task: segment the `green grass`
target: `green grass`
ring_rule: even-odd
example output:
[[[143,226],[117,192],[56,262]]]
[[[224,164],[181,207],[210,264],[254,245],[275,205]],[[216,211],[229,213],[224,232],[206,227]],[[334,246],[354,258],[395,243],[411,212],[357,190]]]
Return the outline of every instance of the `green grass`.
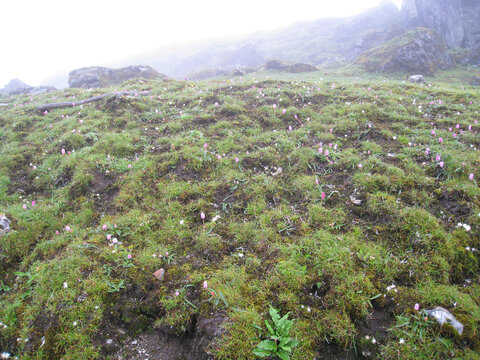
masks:
[[[91,92],[72,89],[32,97],[20,96],[2,100],[10,105],[0,109],[0,209],[12,222],[13,231],[0,237],[0,349],[22,359],[108,359],[104,344],[112,327],[122,327],[131,340],[149,332],[190,333],[199,318],[221,319],[222,332],[207,349],[217,359],[254,359],[253,350],[264,338],[270,305],[294,321],[289,336],[299,341],[291,359],[309,359],[347,350],[380,359],[478,358],[480,354],[480,271],[479,132],[480,91],[450,79],[463,79],[467,69],[441,74],[431,87],[403,83],[401,77],[364,74],[352,67],[305,75],[267,73],[207,82],[127,81],[121,88],[151,91],[151,96],[127,97],[41,113],[34,111],[37,104],[84,98],[114,90],[104,89]],[[422,310],[440,306],[449,309],[466,327],[462,337],[413,310],[417,302]],[[151,274],[164,267],[166,281],[160,282]]]

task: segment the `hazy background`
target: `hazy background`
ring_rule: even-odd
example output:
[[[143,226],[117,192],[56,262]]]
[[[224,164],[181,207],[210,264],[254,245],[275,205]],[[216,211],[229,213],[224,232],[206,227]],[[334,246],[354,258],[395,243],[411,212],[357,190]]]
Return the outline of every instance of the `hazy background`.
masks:
[[[245,0],[241,2],[228,2],[221,0],[187,1],[183,0],[159,2],[140,0],[132,1],[88,0],[78,1],[42,0],[30,1],[3,1],[0,16],[0,31],[3,35],[1,45],[0,88],[12,78],[18,78],[32,86],[40,85],[56,74],[64,73],[80,67],[100,65],[109,66],[127,63],[142,54],[175,44],[195,42],[236,36],[284,27],[296,22],[314,20],[322,18],[351,16],[379,4],[382,0],[351,0],[321,1],[301,0],[280,2],[271,0]],[[399,7],[402,0],[394,0]]]

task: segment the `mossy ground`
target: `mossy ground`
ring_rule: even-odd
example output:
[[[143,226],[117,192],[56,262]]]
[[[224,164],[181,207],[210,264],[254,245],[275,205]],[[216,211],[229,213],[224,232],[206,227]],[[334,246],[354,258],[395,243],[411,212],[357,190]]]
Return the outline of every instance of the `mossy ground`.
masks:
[[[0,208],[12,221],[13,231],[0,238],[0,349],[22,359],[101,359],[112,355],[105,343],[111,328],[123,328],[131,339],[153,331],[181,334],[192,333],[198,318],[213,318],[223,330],[205,351],[219,359],[254,359],[252,350],[265,334],[264,324],[270,304],[295,320],[291,335],[301,343],[294,351],[293,359],[330,357],[349,349],[351,356],[385,359],[479,358],[480,282],[479,120],[480,100],[478,89],[433,82],[432,86],[413,85],[381,78],[368,81],[339,74],[280,75],[281,81],[271,72],[261,79],[257,75],[209,82],[127,81],[122,87],[131,90],[150,90],[152,95],[115,98],[78,107],[52,110],[46,114],[35,112],[36,105],[90,97],[113,89],[89,91],[69,89],[46,95],[1,99],[10,106],[0,108]],[[442,328],[413,309],[417,302],[421,309],[441,306],[450,310],[465,326],[464,336]],[[165,282],[157,281],[152,274],[161,267],[166,270]]]

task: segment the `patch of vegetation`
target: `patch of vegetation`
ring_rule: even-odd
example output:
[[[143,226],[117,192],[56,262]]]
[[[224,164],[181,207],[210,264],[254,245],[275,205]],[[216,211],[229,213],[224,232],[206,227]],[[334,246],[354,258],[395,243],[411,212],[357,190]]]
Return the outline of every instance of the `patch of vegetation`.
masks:
[[[479,357],[480,282],[479,119],[480,99],[478,90],[447,83],[453,72],[441,74],[441,81],[426,87],[360,73],[355,67],[303,75],[266,73],[209,82],[130,80],[123,85],[126,90],[151,90],[149,96],[130,96],[40,113],[34,109],[39,104],[91,97],[114,89],[88,91],[73,89],[29,97],[18,96],[2,100],[9,105],[0,109],[0,209],[11,221],[12,232],[0,236],[0,350],[23,359],[108,359],[128,350],[134,340],[143,346],[149,334],[175,340],[178,346],[198,348],[219,359],[253,359],[256,355],[300,359],[340,356],[344,351],[380,359],[474,358]],[[424,316],[423,311],[438,306],[448,309],[466,327],[462,336]],[[263,324],[267,308],[274,323]],[[197,347],[187,341],[203,341]],[[467,72],[459,69],[459,79]]]

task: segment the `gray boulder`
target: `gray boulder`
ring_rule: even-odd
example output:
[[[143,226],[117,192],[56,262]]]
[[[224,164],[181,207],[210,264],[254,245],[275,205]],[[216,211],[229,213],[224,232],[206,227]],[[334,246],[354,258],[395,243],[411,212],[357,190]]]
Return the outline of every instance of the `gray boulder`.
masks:
[[[409,31],[385,43],[378,47],[362,53],[356,62],[368,71],[377,72],[397,72],[424,73],[432,75],[439,70],[449,69],[454,67],[454,63],[441,38],[433,31],[429,29],[419,27]]]
[[[122,83],[127,80],[135,78],[152,79],[167,79],[167,76],[158,72],[150,66],[141,65],[139,66],[131,66],[118,69],[114,69],[103,67],[86,67],[75,70],[69,73],[69,78],[68,83],[71,88],[95,88],[106,87]]]
[[[413,83],[421,83],[425,82],[425,80],[423,76],[424,75],[412,75],[409,77],[409,81]]]
[[[7,233],[11,231],[10,226],[11,222],[4,214],[0,214],[0,235],[6,234]]]
[[[288,66],[286,70],[287,72],[294,73],[311,72],[318,71],[318,69],[314,66],[309,64],[301,63],[295,63],[295,64]]]
[[[459,334],[460,335],[462,335],[464,327],[449,311],[441,307],[435,307],[434,309],[430,310],[426,310],[427,315],[435,319],[440,326],[441,324],[441,326],[445,323],[447,323],[453,327]]]

